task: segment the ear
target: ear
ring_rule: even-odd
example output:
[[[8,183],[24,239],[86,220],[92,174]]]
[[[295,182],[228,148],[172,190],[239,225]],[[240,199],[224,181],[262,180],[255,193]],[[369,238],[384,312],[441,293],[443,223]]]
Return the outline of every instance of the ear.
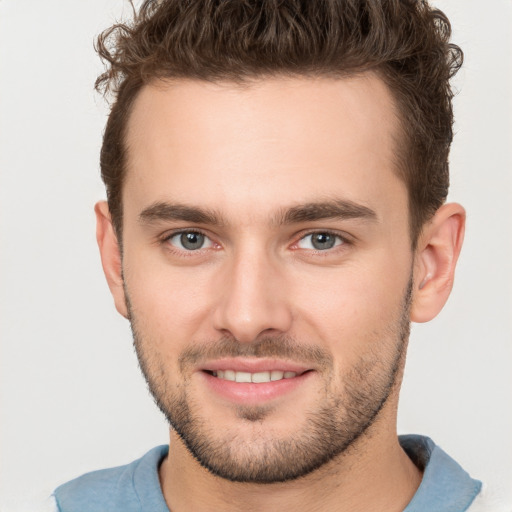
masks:
[[[426,322],[431,320],[441,311],[449,296],[453,286],[455,269],[462,245],[464,235],[466,214],[464,208],[460,204],[452,203],[443,205],[436,213],[432,219],[423,229],[418,241],[415,258],[413,299],[411,309],[411,320],[415,322]]]
[[[96,236],[101,258],[103,270],[109,287],[113,297],[117,311],[126,318],[128,318],[128,310],[126,304],[123,282],[121,253],[119,244],[112,222],[107,202],[101,201],[95,205],[96,223]]]

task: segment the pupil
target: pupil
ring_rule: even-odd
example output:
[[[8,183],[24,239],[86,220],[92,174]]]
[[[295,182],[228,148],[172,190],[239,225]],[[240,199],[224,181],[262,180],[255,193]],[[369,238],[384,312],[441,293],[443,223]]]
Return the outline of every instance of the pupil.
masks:
[[[201,248],[204,242],[204,236],[199,233],[183,233],[180,238],[181,243],[183,247],[189,250],[192,250]]]
[[[328,249],[333,247],[335,243],[335,237],[329,234],[325,233],[318,233],[313,236],[312,245],[317,249]]]

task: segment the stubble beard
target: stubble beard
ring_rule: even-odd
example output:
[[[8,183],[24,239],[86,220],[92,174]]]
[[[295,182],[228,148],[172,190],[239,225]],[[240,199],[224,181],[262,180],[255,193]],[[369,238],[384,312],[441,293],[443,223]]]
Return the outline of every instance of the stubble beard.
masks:
[[[335,372],[331,355],[319,349],[305,346],[286,336],[261,339],[252,344],[240,344],[235,340],[227,338],[190,349],[181,354],[180,361],[181,385],[170,385],[167,369],[150,354],[151,341],[143,338],[126,293],[135,348],[143,374],[156,403],[194,458],[213,474],[233,482],[257,483],[264,484],[293,480],[306,476],[347,451],[371,428],[394,390],[398,391],[410,330],[409,316],[412,290],[412,277],[403,298],[399,314],[388,327],[386,337],[394,341],[394,351],[383,358],[380,352],[372,350],[361,356],[355,365],[342,378],[341,392],[333,388],[332,383]],[[241,356],[294,358],[299,361],[314,360],[316,365],[324,368],[325,382],[321,404],[306,412],[302,427],[284,439],[264,430],[265,418],[273,412],[272,406],[238,406],[235,411],[242,424],[237,426],[241,431],[252,425],[254,434],[249,441],[235,428],[219,433],[213,418],[204,418],[198,413],[202,406],[189,395],[186,369],[208,351],[208,356],[231,357]]]

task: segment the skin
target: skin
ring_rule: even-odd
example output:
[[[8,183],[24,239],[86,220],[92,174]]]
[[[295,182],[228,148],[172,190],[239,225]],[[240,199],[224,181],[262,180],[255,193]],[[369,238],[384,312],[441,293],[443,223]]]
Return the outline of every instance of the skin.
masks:
[[[136,101],[128,123],[128,170],[123,192],[123,259],[105,202],[96,205],[98,239],[104,270],[118,311],[133,322],[140,336],[140,349],[162,393],[171,394],[186,390],[195,416],[209,425],[208,436],[222,444],[237,438],[241,458],[257,457],[271,439],[293,439],[306,429],[305,416],[316,412],[328,391],[342,397],[347,390],[347,376],[364,358],[383,362],[374,373],[384,376],[400,343],[398,326],[404,311],[404,294],[411,283],[413,296],[405,314],[413,321],[429,321],[441,310],[452,288],[455,265],[462,244],[465,214],[460,204],[444,204],[422,231],[415,252],[411,251],[406,187],[395,173],[394,161],[397,120],[391,95],[378,76],[370,75],[347,79],[276,78],[260,80],[242,87],[231,84],[187,81],[145,86]],[[403,356],[390,395],[367,430],[345,451],[303,478],[280,483],[264,484],[232,482],[203,469],[172,428],[169,456],[159,470],[164,498],[173,512],[220,510],[403,510],[420,484],[421,474],[399,447],[396,430],[398,395],[404,361]],[[298,362],[312,369],[309,378],[290,391],[268,400],[250,397],[236,403],[217,394],[205,383],[204,374],[191,366],[180,367],[180,357],[185,351],[230,339],[248,348],[263,338],[277,340],[285,338],[329,355],[333,363],[328,373],[304,358]],[[310,203],[343,201],[373,214],[281,222],[284,212]],[[143,215],[158,203],[183,205],[215,212],[220,222],[177,220],[161,214]],[[178,230],[200,230],[209,238],[206,247],[187,252],[172,235]],[[309,235],[312,230],[337,234],[337,245],[330,250],[313,250]],[[250,421],[248,410],[266,414]]]

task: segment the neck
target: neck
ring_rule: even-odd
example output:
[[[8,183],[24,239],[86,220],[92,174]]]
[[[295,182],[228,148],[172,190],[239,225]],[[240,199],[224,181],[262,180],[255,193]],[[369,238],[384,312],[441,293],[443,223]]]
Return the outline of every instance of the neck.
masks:
[[[384,512],[402,511],[412,498],[421,481],[421,473],[407,456],[400,446],[395,432],[375,434],[375,428],[356,441],[347,451],[308,476],[289,482],[270,484],[254,484],[231,482],[213,475],[195,460],[177,435],[172,430],[169,455],[162,464],[160,470],[160,480],[165,499],[172,512],[200,512],[222,510],[226,512],[247,512],[265,510],[291,511],[296,512],[322,510],[352,511],[377,510]]]

